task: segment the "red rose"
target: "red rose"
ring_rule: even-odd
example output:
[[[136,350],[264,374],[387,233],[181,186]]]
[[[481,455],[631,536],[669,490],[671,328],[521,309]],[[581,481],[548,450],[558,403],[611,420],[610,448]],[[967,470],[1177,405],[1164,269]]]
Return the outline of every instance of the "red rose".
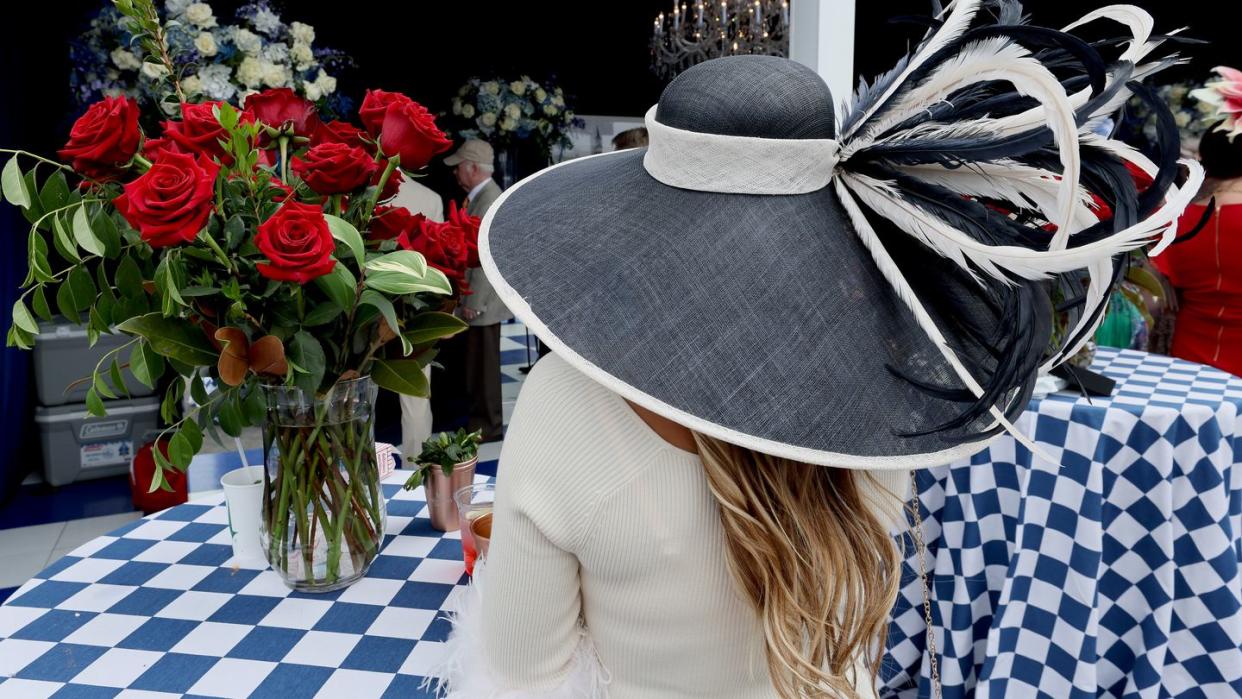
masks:
[[[255,266],[261,274],[270,279],[296,282],[302,284],[328,273],[334,268],[336,261],[332,256],[335,244],[322,211],[318,205],[287,202],[271,218],[259,225],[255,240],[257,247],[269,260],[270,264],[259,263]]]
[[[395,103],[412,103],[413,101],[404,94],[379,90],[367,90],[359,110],[359,116],[367,132],[374,138],[378,139],[388,106]]]
[[[253,119],[277,129],[290,129],[294,135],[308,137],[317,131],[321,123],[314,104],[298,95],[289,88],[278,88],[267,90],[247,97],[245,101],[245,110]]]
[[[395,103],[389,106],[385,115],[379,142],[382,151],[388,156],[399,155],[401,166],[407,170],[417,170],[426,166],[435,155],[452,147],[452,141],[436,126],[434,118],[425,108],[416,103],[411,102],[407,104]]]
[[[200,153],[220,159],[226,165],[231,163],[232,158],[226,154],[225,149],[220,143],[222,139],[227,140],[228,136],[212,111],[221,102],[213,101],[199,104],[182,104],[182,117],[180,121],[164,121],[164,137],[174,142],[187,152]]]
[[[403,249],[420,252],[425,258],[428,264],[444,273],[459,294],[470,294],[466,281],[466,273],[468,253],[463,228],[450,222],[441,223],[432,221],[420,213],[413,217],[412,225],[402,234],[398,241]]]
[[[160,138],[149,138],[145,140],[142,147],[142,151],[145,157],[150,161],[154,161],[160,157],[164,152],[181,153],[186,153],[177,142],[165,137]]]
[[[396,196],[404,179],[403,175],[399,169],[395,169],[391,173],[385,185],[378,198],[378,201],[386,201]],[[379,181],[383,173],[383,168],[377,168],[371,182],[372,185],[378,185]]]
[[[406,208],[397,206],[377,206],[368,228],[368,239],[374,241],[390,240],[400,237],[417,225],[415,218]]]
[[[478,253],[478,236],[481,222],[480,218],[468,214],[465,208],[458,209],[456,202],[450,200],[448,220],[462,229],[464,239],[468,254],[467,266],[473,268],[481,266]]]
[[[158,248],[194,240],[206,224],[213,207],[214,186],[220,166],[202,155],[194,155],[164,151],[146,173],[126,185],[123,193],[113,201],[117,209],[149,245]]]
[[[336,143],[326,143],[311,148],[302,158],[294,157],[290,162],[292,170],[300,176],[315,193],[329,195],[349,192],[370,182],[379,165],[362,148]]]
[[[315,146],[327,143],[338,143],[360,147],[369,151],[374,151],[374,143],[368,141],[366,132],[350,123],[337,120],[333,120],[321,125],[311,137],[311,145]]]
[[[370,89],[364,98],[359,115],[368,132],[379,141],[381,149],[386,156],[401,155],[401,167],[410,170],[416,170],[425,166],[434,155],[448,149],[453,144],[436,125],[433,116],[424,107],[403,94]]]
[[[115,175],[119,167],[129,162],[138,150],[141,135],[138,124],[139,109],[136,102],[126,97],[109,97],[92,105],[73,125],[68,142],[58,153],[61,158],[70,162],[75,171],[97,179]]]

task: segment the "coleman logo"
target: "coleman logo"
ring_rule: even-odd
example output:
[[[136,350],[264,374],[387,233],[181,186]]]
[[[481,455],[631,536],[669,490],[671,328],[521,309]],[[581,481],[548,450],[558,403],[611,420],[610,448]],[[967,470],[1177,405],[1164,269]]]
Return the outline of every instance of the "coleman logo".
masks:
[[[97,422],[84,424],[81,428],[80,433],[80,438],[84,440],[120,436],[128,433],[129,425],[129,420],[110,420],[112,421]]]

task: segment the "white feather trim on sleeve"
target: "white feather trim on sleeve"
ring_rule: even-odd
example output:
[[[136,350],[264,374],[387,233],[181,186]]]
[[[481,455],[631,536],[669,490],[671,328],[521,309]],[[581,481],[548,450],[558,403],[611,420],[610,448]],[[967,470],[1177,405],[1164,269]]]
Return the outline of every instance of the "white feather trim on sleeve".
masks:
[[[458,599],[457,610],[447,616],[453,627],[445,646],[445,658],[432,674],[423,684],[424,689],[434,683],[437,692],[446,699],[607,699],[610,675],[599,659],[585,626],[578,624],[579,639],[567,674],[555,687],[538,689],[508,687],[502,684],[495,669],[487,658],[483,625],[483,598],[486,574],[484,561],[480,560],[476,563],[472,582]]]

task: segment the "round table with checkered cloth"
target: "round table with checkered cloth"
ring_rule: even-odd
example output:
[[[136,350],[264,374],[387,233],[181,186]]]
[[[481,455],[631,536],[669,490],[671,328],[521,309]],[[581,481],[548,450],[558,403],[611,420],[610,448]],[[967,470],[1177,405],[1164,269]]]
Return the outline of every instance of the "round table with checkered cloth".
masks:
[[[1092,368],[1118,382],[1111,398],[1089,398],[1060,392],[1035,401],[1017,423],[1056,463],[1037,458],[1006,436],[969,461],[919,473],[918,480],[930,570],[935,642],[945,697],[1205,697],[1242,697],[1242,418],[1242,379],[1205,366],[1141,352],[1100,349]],[[881,675],[885,697],[931,697],[921,582],[916,577],[917,559],[910,557],[895,609]]]

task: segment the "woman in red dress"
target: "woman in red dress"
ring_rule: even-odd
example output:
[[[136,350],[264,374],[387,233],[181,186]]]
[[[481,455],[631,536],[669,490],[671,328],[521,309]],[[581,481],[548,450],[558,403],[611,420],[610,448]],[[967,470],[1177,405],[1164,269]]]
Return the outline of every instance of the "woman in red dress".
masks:
[[[1232,138],[1225,132],[1211,128],[1200,141],[1200,159],[1208,177],[1199,200],[1186,209],[1179,226],[1179,234],[1186,234],[1202,220],[1208,206],[1216,208],[1205,228],[1192,238],[1173,246],[1152,260],[1178,291],[1180,305],[1173,337],[1172,354],[1177,357],[1213,366],[1236,375],[1242,375],[1242,138]]]

